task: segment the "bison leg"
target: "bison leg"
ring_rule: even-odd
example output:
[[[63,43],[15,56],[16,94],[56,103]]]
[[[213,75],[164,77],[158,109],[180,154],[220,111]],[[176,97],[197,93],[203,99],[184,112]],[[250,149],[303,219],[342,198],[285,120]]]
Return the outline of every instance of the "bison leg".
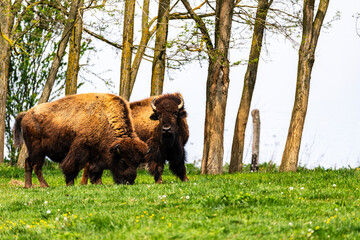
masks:
[[[154,176],[154,179],[157,184],[162,184],[163,182],[162,178],[162,174],[164,169],[164,163],[159,164],[153,161],[148,163],[148,169],[150,173],[150,174]]]
[[[30,163],[30,159],[28,156],[25,161],[25,188],[31,188],[32,186],[32,170],[33,170],[31,165]]]
[[[90,182],[93,184],[102,184],[102,182],[101,178],[103,173],[103,169],[99,168],[96,164],[91,164],[93,165],[88,165],[88,175],[90,178]]]
[[[187,181],[189,180],[186,174],[185,159],[185,155],[184,155],[179,159],[175,159],[169,160],[169,169],[177,176],[182,180],[180,181]]]
[[[44,188],[45,187],[49,187],[43,176],[42,169],[42,167],[44,163],[45,157],[43,156],[39,156],[32,154],[30,155],[29,153],[29,157],[25,160],[25,188],[29,188],[32,187],[32,170],[34,170],[35,174],[36,174],[40,184],[40,187]]]
[[[79,172],[85,165],[89,155],[88,151],[85,150],[80,148],[76,149],[76,145],[73,145],[70,149],[67,155],[62,162],[61,161],[60,167],[62,170],[65,177],[66,186],[72,185],[74,184],[74,180],[78,174]]]
[[[88,172],[89,170],[89,163],[87,163],[84,168],[83,171],[83,173],[81,181],[81,185],[87,185],[89,176]]]
[[[42,166],[43,164],[39,165],[34,165],[34,171],[37,176],[38,179],[40,184],[40,187],[44,188],[45,187],[49,187],[49,186],[43,176],[42,171]]]

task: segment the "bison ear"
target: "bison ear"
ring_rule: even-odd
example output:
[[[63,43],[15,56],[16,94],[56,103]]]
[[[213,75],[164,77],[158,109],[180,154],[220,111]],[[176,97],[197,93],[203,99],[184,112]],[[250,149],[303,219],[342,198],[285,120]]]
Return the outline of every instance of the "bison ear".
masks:
[[[111,148],[111,152],[114,153],[118,153],[116,154],[121,155],[120,144],[116,144],[115,146]]]
[[[152,114],[151,113],[150,119],[153,120],[159,120],[157,112],[153,111],[155,112]]]
[[[188,117],[187,116],[187,112],[185,110],[181,110],[178,114],[179,117],[182,118]]]

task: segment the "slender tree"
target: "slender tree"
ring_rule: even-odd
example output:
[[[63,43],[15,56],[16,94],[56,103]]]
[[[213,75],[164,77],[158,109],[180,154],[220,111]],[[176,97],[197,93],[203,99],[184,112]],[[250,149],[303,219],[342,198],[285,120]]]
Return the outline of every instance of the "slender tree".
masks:
[[[78,11],[81,0],[72,0],[67,21],[66,22],[61,38],[59,46],[50,69],[49,75],[38,103],[42,103],[47,102],[50,96],[56,77],[59,68],[61,63],[61,61],[65,53],[65,50],[68,44],[69,39],[73,28],[76,23],[77,19]]]
[[[231,157],[229,172],[232,173],[241,171],[242,167],[242,162],[244,145],[245,131],[248,120],[252,97],[256,81],[258,67],[262,45],[263,38],[267,14],[273,0],[259,0],[256,15],[251,47],[247,69],[244,79],[244,83],[242,95],[237,115],[232,146]]]
[[[80,60],[81,45],[83,26],[83,12],[82,8],[83,6],[84,0],[81,0],[78,8],[79,14],[72,31],[69,42],[69,46],[68,65],[66,75],[65,84],[66,82],[65,91],[65,95],[76,94],[77,92],[78,73],[80,68],[79,62]]]
[[[67,20],[60,40],[59,46],[56,53],[50,69],[48,77],[38,103],[39,104],[47,102],[50,96],[62,59],[65,53],[66,48],[73,28],[76,23],[78,12],[79,7],[81,0],[73,0],[71,3],[69,12]],[[17,163],[17,166],[24,167],[25,160],[27,156],[27,150],[25,145],[23,143],[21,149]]]
[[[152,67],[151,90],[151,95],[157,95],[162,94],[165,71],[166,51],[166,44],[168,31],[168,27],[170,7],[170,0],[160,0],[159,3],[158,17],[157,26],[155,46],[153,63]]]
[[[150,23],[149,20],[149,14],[150,0],[145,0],[143,1],[142,14],[142,34],[138,49],[137,50],[132,64],[130,81],[129,88],[129,96],[130,98],[132,92],[136,77],[147,46],[149,42],[150,38],[154,33],[155,31],[155,27],[154,29],[150,31],[150,26],[154,21],[153,19]]]
[[[7,87],[7,83],[9,67],[11,50],[11,43],[9,40],[13,20],[13,16],[11,10],[11,0],[5,0],[0,2],[0,23],[1,21],[0,28],[1,32],[0,41],[0,163],[4,162],[4,154],[5,132],[5,123],[6,109]]]
[[[206,111],[204,135],[204,146],[201,170],[201,174],[221,174],[223,165],[223,141],[225,114],[229,83],[229,71],[230,69],[228,57],[233,11],[235,5],[233,0],[217,0],[215,12],[215,46],[212,42],[207,28],[205,24],[202,20],[194,11],[187,0],[181,0],[190,15],[195,21],[200,29],[208,51],[209,59],[206,98]]]
[[[120,91],[119,94],[126,99],[129,100],[130,96],[130,89],[131,67],[132,56],[133,44],[134,21],[135,7],[135,0],[125,0],[125,8],[123,34],[123,45],[121,61],[120,87]]]
[[[320,0],[320,1],[316,15],[314,20],[315,0],[304,0],[303,7],[303,27],[302,40],[300,45],[299,54],[297,79],[295,99],[286,143],[280,167],[280,171],[297,171],[298,158],[302,135],[307,110],[310,87],[311,74],[315,58],[315,52],[322,25],[326,14],[329,3],[329,0]]]

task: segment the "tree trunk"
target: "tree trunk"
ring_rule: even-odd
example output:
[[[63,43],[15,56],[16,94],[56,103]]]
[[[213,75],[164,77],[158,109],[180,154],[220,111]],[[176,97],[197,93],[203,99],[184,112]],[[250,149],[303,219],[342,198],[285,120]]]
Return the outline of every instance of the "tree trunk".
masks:
[[[71,5],[67,22],[64,28],[60,43],[56,54],[50,69],[49,75],[44,87],[42,94],[38,102],[38,104],[47,102],[50,96],[52,88],[53,87],[60,64],[65,52],[66,47],[70,37],[71,32],[76,22],[76,18],[78,11],[79,4],[83,0],[72,0]],[[27,152],[25,144],[23,144],[18,158],[17,166],[24,167],[25,160],[27,156]]]
[[[154,56],[152,68],[151,91],[151,96],[158,95],[162,94],[165,71],[166,51],[166,45],[168,30],[169,15],[170,7],[170,0],[160,0],[159,3],[158,17],[156,37],[155,46]]]
[[[81,46],[82,33],[83,29],[83,21],[82,17],[84,11],[80,10],[80,15],[72,31],[71,36],[69,42],[69,50],[68,65],[66,74],[66,78],[65,95],[76,94],[77,92],[77,86],[78,74],[80,66],[79,66]],[[80,4],[79,5],[79,10],[83,5],[83,0],[81,0]]]
[[[311,73],[315,59],[315,52],[322,24],[329,4],[329,0],[321,0],[319,6],[314,22],[314,0],[304,0],[303,13],[303,28],[302,39],[299,51],[299,55],[297,79],[296,90],[294,105],[286,143],[280,168],[280,171],[296,171],[297,169],[299,152],[304,124],[307,110],[310,86]]]
[[[4,163],[4,156],[5,134],[5,122],[6,110],[7,88],[7,83],[9,71],[10,57],[10,51],[11,47],[10,44],[6,38],[10,39],[11,16],[12,18],[11,11],[11,0],[0,1],[0,27],[2,36],[0,36],[0,163]]]
[[[201,174],[221,174],[223,167],[223,142],[225,115],[229,83],[229,71],[230,69],[228,57],[229,44],[231,33],[231,27],[234,4],[234,0],[216,0],[215,43],[215,49],[210,53],[209,60],[209,65],[207,82],[206,103],[206,111],[204,135],[204,145],[201,169]]]
[[[259,167],[258,166],[259,156],[260,136],[260,119],[259,110],[257,109],[253,109],[251,113],[253,120],[253,135],[252,154],[252,159],[251,166],[250,170],[253,172],[258,171]]]
[[[136,53],[133,63],[132,62],[131,73],[129,91],[129,98],[130,98],[138,71],[140,66],[141,61],[144,55],[146,48],[147,45],[152,34],[149,29],[150,28],[148,20],[149,18],[149,9],[150,3],[149,5],[150,0],[144,0],[143,2],[142,15],[142,36],[140,42],[139,47]]]
[[[229,171],[230,173],[241,172],[243,164],[242,161],[244,149],[244,145],[245,131],[249,115],[252,97],[256,81],[258,66],[262,45],[263,37],[268,10],[272,4],[272,0],[260,0],[258,4],[253,35],[252,42],[247,70],[245,75],[242,96],[237,115],[232,146],[231,157]]]
[[[72,0],[68,18],[68,19],[64,28],[63,32],[57,52],[52,63],[47,81],[45,84],[44,88],[38,103],[39,104],[46,102],[47,102],[50,96],[56,77],[59,68],[63,57],[65,52],[65,50],[69,40],[71,32],[76,22],[76,17],[78,12],[78,8],[81,1],[82,0]]]
[[[131,68],[132,55],[133,43],[134,19],[135,7],[135,0],[126,0],[125,3],[124,25],[123,32],[123,45],[121,63],[120,87],[119,95],[129,100],[130,96],[130,90]]]

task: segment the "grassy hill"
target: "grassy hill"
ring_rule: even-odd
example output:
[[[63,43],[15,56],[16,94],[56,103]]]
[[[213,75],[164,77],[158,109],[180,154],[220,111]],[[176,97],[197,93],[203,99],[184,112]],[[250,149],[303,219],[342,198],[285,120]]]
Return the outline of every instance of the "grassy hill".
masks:
[[[320,168],[313,170],[302,169],[295,173],[280,173],[275,170],[264,172],[268,167],[263,167],[259,173],[224,174],[215,176],[201,175],[195,167],[188,164],[189,182],[182,183],[166,170],[163,177],[165,182],[162,186],[154,184],[153,178],[144,171],[140,171],[135,184],[131,186],[114,185],[109,172],[106,172],[103,178],[104,185],[94,185],[80,186],[78,178],[75,186],[65,187],[64,177],[58,167],[49,166],[44,169],[44,176],[51,188],[43,189],[36,187],[32,189],[25,189],[20,185],[24,178],[24,170],[2,165],[0,171],[0,239],[304,239],[308,238],[321,239],[360,239],[360,169],[325,170]],[[33,182],[38,183],[34,175]]]

